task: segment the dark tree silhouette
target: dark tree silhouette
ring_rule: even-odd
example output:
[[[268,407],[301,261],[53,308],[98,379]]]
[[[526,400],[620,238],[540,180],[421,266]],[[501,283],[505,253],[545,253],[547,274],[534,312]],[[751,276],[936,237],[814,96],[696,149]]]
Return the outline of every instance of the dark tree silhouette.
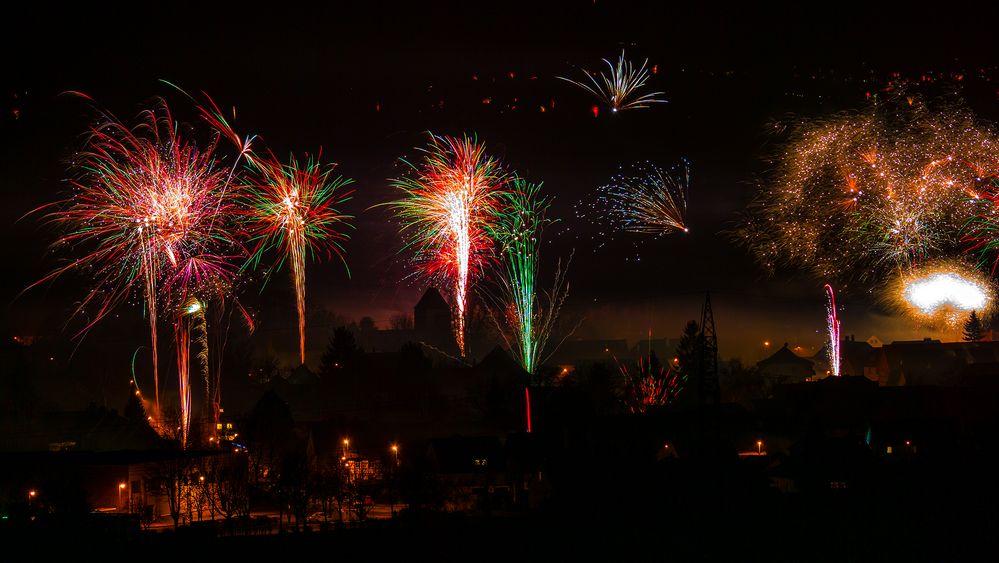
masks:
[[[320,374],[324,376],[333,375],[339,371],[356,367],[362,353],[356,344],[354,334],[345,327],[341,326],[335,329],[329,340],[326,350],[321,358],[320,369]]]
[[[249,472],[248,461],[243,453],[234,453],[223,456],[217,456],[212,460],[210,476],[211,484],[211,505],[213,517],[216,511],[222,515],[225,521],[227,531],[231,534],[234,530],[235,518],[249,516]]]
[[[701,342],[700,328],[698,323],[693,320],[689,320],[685,326],[683,334],[677,347],[675,361],[673,362],[674,367],[680,370],[683,375],[690,379],[696,376],[698,359]]]
[[[259,482],[266,477],[270,479],[272,473],[279,471],[279,465],[294,435],[294,421],[289,407],[273,390],[269,390],[261,398],[241,425],[248,451],[251,474],[255,482]]]
[[[375,322],[371,317],[365,316],[360,319],[358,323],[358,330],[368,332],[376,330]]]
[[[982,322],[976,311],[973,310],[964,324],[963,329],[963,341],[980,341],[983,337],[984,327]]]

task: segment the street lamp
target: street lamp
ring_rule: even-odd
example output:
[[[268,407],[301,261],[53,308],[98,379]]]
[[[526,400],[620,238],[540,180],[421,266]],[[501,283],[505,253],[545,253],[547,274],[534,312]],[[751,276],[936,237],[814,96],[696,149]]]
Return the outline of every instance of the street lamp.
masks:
[[[399,448],[398,444],[391,444],[390,448],[394,455],[395,464],[393,470],[393,489],[397,489],[398,471],[399,461],[398,454]],[[390,509],[393,520],[395,517],[395,498],[396,490],[390,490]]]
[[[35,490],[29,490],[28,493],[28,504],[29,514],[31,510],[32,500],[36,497],[37,493]]]
[[[127,487],[125,482],[122,482],[118,484],[118,510],[121,511],[122,505],[122,498],[121,498],[123,490]]]
[[[757,440],[756,443],[758,450],[758,454],[761,455],[762,453],[762,440]]]

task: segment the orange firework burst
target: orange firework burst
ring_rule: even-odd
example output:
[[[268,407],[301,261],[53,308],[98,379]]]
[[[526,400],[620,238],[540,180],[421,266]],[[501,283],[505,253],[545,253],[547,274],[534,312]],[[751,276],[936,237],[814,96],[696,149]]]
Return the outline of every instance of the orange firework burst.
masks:
[[[768,269],[784,264],[807,269],[819,276],[844,282],[857,279],[880,280],[932,260],[957,254],[962,250],[962,227],[977,213],[978,195],[994,167],[995,155],[999,154],[999,135],[958,105],[931,109],[920,98],[897,96],[874,103],[864,111],[847,113],[821,120],[810,120],[799,125],[779,158],[774,181],[760,190],[738,234]]]
[[[973,311],[985,318],[989,318],[995,309],[996,282],[992,279],[961,259],[945,259],[932,262],[899,275],[888,285],[882,298],[888,306],[906,315],[924,326],[933,327],[956,327]]]

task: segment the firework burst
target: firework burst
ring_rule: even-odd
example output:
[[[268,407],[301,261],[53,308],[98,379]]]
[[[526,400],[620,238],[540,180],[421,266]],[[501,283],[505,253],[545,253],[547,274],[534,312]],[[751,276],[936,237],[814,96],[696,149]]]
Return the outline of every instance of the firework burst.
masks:
[[[961,259],[944,259],[934,261],[900,275],[888,285],[882,299],[888,306],[908,316],[920,324],[931,327],[950,328],[956,327],[973,310],[987,319],[995,310],[996,281]]]
[[[689,184],[689,166],[685,162],[671,173],[649,162],[633,166],[628,172],[614,176],[610,183],[599,189],[598,205],[606,209],[606,216],[622,230],[636,233],[662,235],[680,231],[689,232],[686,222],[687,195]]]
[[[506,175],[496,160],[486,155],[484,146],[468,136],[460,138],[431,135],[421,163],[415,164],[404,161],[410,172],[408,176],[393,180],[392,184],[403,192],[403,198],[390,203],[402,225],[402,233],[409,238],[406,247],[414,250],[418,273],[430,279],[440,280],[452,287],[453,328],[459,352],[465,356],[465,317],[467,292],[470,284],[479,277],[485,264],[492,258],[492,243],[487,230],[497,221],[497,208],[506,189]]]
[[[493,304],[491,315],[500,333],[515,356],[529,374],[534,374],[544,352],[551,353],[548,342],[568,291],[565,275],[560,263],[556,271],[555,281],[551,291],[546,293],[547,302],[544,306],[538,301],[537,286],[541,237],[545,225],[551,222],[546,216],[551,200],[541,195],[541,184],[533,184],[515,176],[511,179],[508,190],[502,194],[499,218],[488,230],[497,244],[502,273],[496,281],[496,293],[484,292],[488,301]]]
[[[247,187],[244,199],[246,229],[251,241],[256,244],[249,263],[256,268],[266,253],[274,249],[279,257],[275,269],[279,270],[288,261],[295,289],[298,324],[300,361],[305,364],[305,267],[307,258],[315,259],[317,255],[337,256],[346,267],[343,244],[349,237],[344,231],[352,217],[339,212],[339,207],[350,199],[352,192],[344,189],[353,180],[331,175],[337,164],[321,165],[319,158],[308,159],[302,164],[292,158],[288,164],[282,164],[271,155],[268,159],[254,158],[250,164],[259,180]]]
[[[999,134],[977,122],[969,112],[956,106],[931,111],[919,97],[899,95],[873,104],[868,110],[800,123],[779,159],[774,181],[759,192],[737,234],[769,269],[783,264],[806,269],[817,275],[845,282],[857,280],[878,281],[906,271],[928,261],[958,253],[962,246],[962,228],[977,211],[979,195],[999,153]]]
[[[639,358],[635,372],[630,371],[627,365],[614,359],[624,380],[625,391],[624,400],[626,407],[633,413],[643,413],[670,405],[677,398],[685,386],[686,382],[686,375],[661,365],[657,357],[650,347],[649,356]]]
[[[214,283],[219,292],[232,274],[231,257],[241,252],[228,223],[231,206],[222,199],[232,174],[219,164],[218,131],[202,148],[180,133],[166,103],[161,100],[151,108],[141,113],[138,125],[130,128],[107,113],[91,130],[85,146],[71,161],[77,174],[72,181],[72,195],[54,206],[47,218],[66,231],[54,244],[57,249],[72,252],[76,256],[41,280],[51,280],[70,270],[81,270],[89,275],[94,283],[76,312],[82,314],[86,308],[96,308],[81,335],[135,293],[142,294],[150,329],[157,414],[159,410],[159,388],[157,342],[157,314],[160,303],[176,303],[185,299],[192,284]]]
[[[610,108],[613,113],[629,109],[647,108],[654,103],[665,103],[666,100],[658,98],[663,92],[640,93],[650,77],[647,68],[648,58],[637,69],[630,61],[626,60],[623,50],[616,65],[606,59],[602,59],[608,68],[608,73],[592,73],[584,69],[587,81],[578,81],[563,77],[555,77],[584,89]]]

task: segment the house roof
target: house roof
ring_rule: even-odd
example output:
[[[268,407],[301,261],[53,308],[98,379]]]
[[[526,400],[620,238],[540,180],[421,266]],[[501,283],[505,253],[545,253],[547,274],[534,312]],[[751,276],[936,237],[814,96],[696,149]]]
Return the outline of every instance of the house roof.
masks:
[[[799,356],[795,354],[788,348],[788,344],[784,342],[784,345],[771,356],[760,361],[757,365],[763,367],[774,365],[787,364],[798,365],[812,369],[814,364],[811,360]]]
[[[292,370],[287,378],[288,383],[296,385],[313,383],[318,380],[318,376],[311,371],[305,364],[301,364],[296,368]]]
[[[518,372],[523,370],[522,366],[508,353],[500,347],[496,346],[478,363],[477,367],[484,369],[504,370],[505,371]]]
[[[413,308],[417,310],[424,309],[439,309],[450,310],[450,307],[435,287],[429,287],[421,298]]]

